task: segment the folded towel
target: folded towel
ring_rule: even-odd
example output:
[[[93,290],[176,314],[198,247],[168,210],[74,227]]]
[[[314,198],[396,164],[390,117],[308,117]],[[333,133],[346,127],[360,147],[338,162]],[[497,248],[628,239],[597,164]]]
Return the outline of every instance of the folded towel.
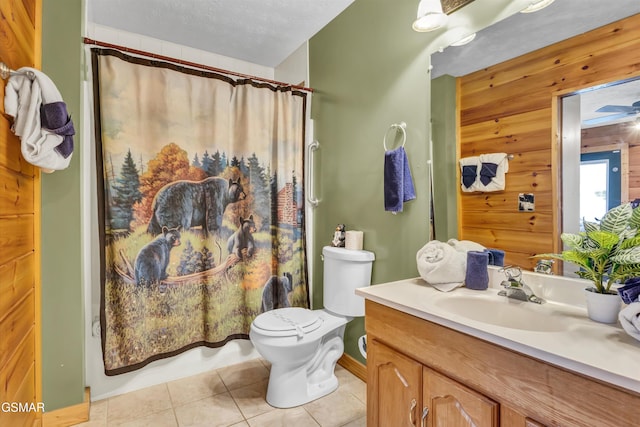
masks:
[[[385,152],[384,171],[384,198],[385,210],[394,213],[403,212],[403,203],[415,199],[416,197],[406,152],[402,146]]]
[[[489,280],[488,269],[490,253],[487,251],[469,251],[467,254],[467,260],[465,280],[465,286],[470,289],[479,290],[484,290],[488,288]]]
[[[461,158],[459,162],[461,170],[461,188],[463,192],[470,192],[479,191],[478,185],[477,183],[479,163],[479,156],[473,156],[471,157]]]
[[[429,242],[420,249],[416,255],[417,267],[421,278],[439,290],[446,292],[462,286],[465,278],[466,268],[466,252],[457,251],[452,245],[435,240]]]
[[[6,85],[4,103],[6,114],[14,118],[12,129],[16,136],[21,137],[21,152],[26,161],[48,172],[68,168],[73,148],[71,136],[75,133],[69,117],[61,118],[60,105],[63,101],[60,93],[50,78],[40,71],[29,67],[21,67],[16,73],[11,75]],[[55,129],[48,129],[42,125],[41,114],[53,121],[49,124]],[[44,107],[50,104],[57,104],[49,107]]]
[[[508,159],[506,153],[491,153],[489,154],[481,154],[478,161],[480,165],[479,178],[479,182],[477,185],[476,191],[490,192],[495,191],[500,191],[505,189],[506,182],[505,175],[508,171]]]
[[[626,304],[630,304],[638,300],[639,295],[640,297],[640,278],[633,278],[626,281],[624,286],[617,289],[618,293],[624,302]]]
[[[505,251],[497,249],[490,248],[486,250],[489,252],[489,265],[498,266],[504,266]]]
[[[634,302],[621,310],[618,317],[621,324],[624,330],[631,336],[637,340],[640,340],[640,302]]]

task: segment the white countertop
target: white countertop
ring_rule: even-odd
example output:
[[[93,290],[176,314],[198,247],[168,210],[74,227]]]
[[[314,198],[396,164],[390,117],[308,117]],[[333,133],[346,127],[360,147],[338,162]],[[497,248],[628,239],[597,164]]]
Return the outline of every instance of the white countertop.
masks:
[[[437,324],[447,327],[575,372],[640,393],[640,342],[628,335],[619,324],[606,325],[590,320],[584,307],[584,281],[530,273],[525,274],[524,281],[532,287],[537,296],[545,298],[546,304],[539,305],[529,302],[522,302],[497,295],[502,276],[494,269],[490,270],[491,284],[489,290],[481,291],[459,288],[449,292],[440,292],[420,278],[409,279],[356,289],[356,294],[370,300]],[[463,304],[502,304],[509,316],[517,316],[520,310],[528,311],[530,315],[543,314],[544,321],[537,325],[527,325],[529,318],[524,322],[513,321],[516,327],[506,327],[472,319],[474,313],[463,315],[454,313],[445,308],[459,301]]]

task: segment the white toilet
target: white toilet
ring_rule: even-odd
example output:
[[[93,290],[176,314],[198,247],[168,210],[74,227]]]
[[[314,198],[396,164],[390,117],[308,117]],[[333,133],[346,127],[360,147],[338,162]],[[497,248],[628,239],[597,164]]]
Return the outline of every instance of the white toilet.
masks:
[[[346,323],[354,317],[364,316],[364,298],[355,295],[355,288],[370,286],[372,264],[375,258],[373,252],[332,247],[323,247],[324,267],[323,292],[325,309],[313,310],[295,307],[271,310],[256,317],[251,326],[250,338],[255,348],[271,365],[271,369],[266,399],[271,406],[282,408],[288,408],[304,404],[330,393],[338,387],[338,381],[334,373],[335,364],[342,355],[344,350],[343,338]]]

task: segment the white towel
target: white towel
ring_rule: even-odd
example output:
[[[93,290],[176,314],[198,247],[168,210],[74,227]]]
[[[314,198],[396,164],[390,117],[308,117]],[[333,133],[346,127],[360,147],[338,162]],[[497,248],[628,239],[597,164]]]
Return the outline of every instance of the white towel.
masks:
[[[425,281],[441,291],[447,292],[463,285],[466,272],[466,254],[456,250],[453,246],[443,242],[435,240],[429,242],[419,250],[416,256],[417,266],[420,275]]]
[[[482,154],[479,156],[478,177],[476,182],[477,184],[477,191],[487,192],[500,191],[505,190],[506,180],[505,175],[508,171],[508,159],[506,153],[491,153],[489,154]]]
[[[26,161],[41,168],[46,172],[65,169],[70,165],[71,156],[65,157],[54,149],[64,141],[64,137],[41,127],[41,114],[40,109],[41,105],[57,102],[62,102],[62,96],[48,76],[36,69],[28,67],[23,67],[10,77],[6,85],[4,102],[5,113],[15,118],[12,129],[16,136],[21,138],[21,148],[22,154]]]
[[[459,161],[461,172],[461,188],[463,192],[471,192],[480,191],[478,184],[478,178],[480,170],[479,157],[477,156],[473,156],[471,157],[461,158]]]
[[[486,249],[484,246],[472,241],[468,240],[464,240],[460,241],[456,239],[449,239],[446,243],[459,252],[464,252],[465,256],[467,252],[472,251],[483,251]]]
[[[620,312],[618,317],[623,328],[629,335],[636,339],[640,341],[640,302],[633,302],[626,307],[622,310]]]

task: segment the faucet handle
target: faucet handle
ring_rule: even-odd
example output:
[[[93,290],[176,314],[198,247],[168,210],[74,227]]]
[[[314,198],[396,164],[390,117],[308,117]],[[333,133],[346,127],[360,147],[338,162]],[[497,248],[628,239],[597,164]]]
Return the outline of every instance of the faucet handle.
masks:
[[[504,273],[509,281],[514,281],[519,283],[522,276],[522,271],[520,267],[516,266],[509,265],[501,268],[499,271]]]

